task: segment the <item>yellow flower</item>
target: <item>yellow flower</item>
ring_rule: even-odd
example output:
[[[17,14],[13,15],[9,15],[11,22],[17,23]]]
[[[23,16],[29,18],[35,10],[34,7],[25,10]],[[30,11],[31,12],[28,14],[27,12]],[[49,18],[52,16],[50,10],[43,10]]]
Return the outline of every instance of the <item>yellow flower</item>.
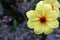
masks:
[[[58,0],[44,0],[45,5],[47,3],[49,3],[51,5],[52,9],[52,10],[56,10],[59,14],[59,18],[60,16],[59,10],[60,6],[60,2],[59,4]],[[40,2],[36,4],[38,4],[37,7],[40,3]]]
[[[45,4],[50,4],[53,10],[57,9],[55,8],[60,8],[60,3],[56,0],[43,0],[45,1],[41,1],[37,3],[37,6],[41,5],[42,3]]]
[[[52,8],[50,4],[43,4],[45,5],[40,4],[42,5],[36,6],[35,10],[31,10],[26,13],[26,14],[28,18],[27,26],[31,29],[34,29],[34,33],[36,34],[40,34],[44,33],[45,34],[49,34],[53,32],[53,30],[59,26],[59,24],[57,20],[58,14],[55,10],[52,10]]]
[[[57,13],[60,14],[59,12],[59,8],[57,7],[58,5],[55,3],[55,1],[57,2],[57,0],[56,0],[53,2],[53,0],[44,0],[44,1],[40,1],[40,2],[38,2],[36,6],[40,6],[45,4],[50,4],[52,8],[52,10],[55,10]],[[55,6],[55,4],[57,5]],[[55,3],[55,4],[52,3]],[[46,2],[45,1],[46,1]],[[51,1],[51,2],[50,2]],[[59,5],[60,6],[60,5]],[[60,16],[60,15],[59,16]]]
[[[44,0],[45,3],[49,3],[54,7],[60,8],[60,3],[56,0]]]

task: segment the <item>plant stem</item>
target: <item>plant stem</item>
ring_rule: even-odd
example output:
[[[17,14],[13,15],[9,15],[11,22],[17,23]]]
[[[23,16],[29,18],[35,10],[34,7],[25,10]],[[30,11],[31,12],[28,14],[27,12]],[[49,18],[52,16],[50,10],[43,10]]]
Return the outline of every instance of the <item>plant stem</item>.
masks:
[[[46,40],[46,36],[43,32],[41,40]]]

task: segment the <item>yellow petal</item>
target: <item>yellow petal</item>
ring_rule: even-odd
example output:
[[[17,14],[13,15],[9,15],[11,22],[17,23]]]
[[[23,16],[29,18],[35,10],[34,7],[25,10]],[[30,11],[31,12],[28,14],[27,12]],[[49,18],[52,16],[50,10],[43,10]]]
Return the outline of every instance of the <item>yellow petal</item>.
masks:
[[[58,28],[59,27],[59,23],[56,19],[55,21],[51,21],[47,22],[48,26],[52,28]]]
[[[40,6],[36,6],[35,11],[36,11],[38,16],[43,16],[45,13],[43,6],[44,5],[38,5]]]
[[[45,35],[46,34],[49,34],[53,32],[53,29],[48,26],[46,26],[44,30]]]
[[[31,22],[29,19],[27,23],[28,27],[28,28],[33,29],[34,27],[34,22]]]
[[[50,4],[46,4],[45,3],[44,8],[45,13],[51,12],[52,10],[52,8]]]
[[[55,7],[54,10],[55,11],[58,13],[59,13],[59,8]]]
[[[39,21],[38,23],[35,24],[34,29],[34,33],[38,35],[38,34],[42,34],[43,33],[42,24],[41,25]]]
[[[53,3],[58,0],[44,0],[45,3]]]
[[[55,10],[58,14],[58,18],[59,17],[59,13],[60,15],[59,11],[60,13],[59,8],[55,7],[54,12]]]
[[[60,8],[60,5],[58,1],[57,1],[54,3],[55,7]]]
[[[38,20],[38,16],[37,16],[35,11],[33,10],[31,10],[26,13],[26,14],[29,20]]]
[[[60,16],[60,11],[59,13],[59,18]]]
[[[34,33],[39,35],[40,34],[44,33],[43,32],[43,31],[41,26],[37,26],[35,27],[34,28]]]
[[[60,9],[60,5],[59,3],[59,7]]]
[[[45,32],[43,33],[45,34],[49,34],[53,32],[53,29],[46,24],[42,24],[40,25],[41,27],[41,31]]]
[[[46,13],[46,16],[48,21],[57,19],[59,14],[56,10],[54,10],[48,13]]]
[[[53,10],[52,9],[52,8],[50,4],[46,4],[42,5],[36,6],[35,11],[36,11],[38,16],[44,16],[45,14],[46,13]],[[38,5],[38,4],[37,3],[37,5]]]
[[[40,6],[44,4],[44,1],[39,1],[36,5],[36,6]]]
[[[34,29],[33,28],[38,26],[38,23],[40,25],[38,21],[34,21],[28,20],[27,24],[30,29]]]

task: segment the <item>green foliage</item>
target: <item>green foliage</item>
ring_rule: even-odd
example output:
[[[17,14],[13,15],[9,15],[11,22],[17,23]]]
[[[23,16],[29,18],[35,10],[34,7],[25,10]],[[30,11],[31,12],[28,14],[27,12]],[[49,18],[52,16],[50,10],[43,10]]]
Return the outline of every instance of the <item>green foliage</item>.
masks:
[[[17,21],[15,20],[14,19],[13,24],[14,28],[18,27],[17,26]]]
[[[60,4],[60,0],[58,0],[59,2]]]
[[[56,38],[56,40],[60,40],[60,38]]]
[[[29,8],[34,9],[36,5],[40,0],[34,0],[34,1],[31,6],[31,7]]]

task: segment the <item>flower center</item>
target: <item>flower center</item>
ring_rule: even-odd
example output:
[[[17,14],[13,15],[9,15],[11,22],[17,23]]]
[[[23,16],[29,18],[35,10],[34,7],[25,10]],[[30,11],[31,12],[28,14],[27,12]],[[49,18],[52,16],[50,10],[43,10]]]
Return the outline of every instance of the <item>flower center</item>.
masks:
[[[39,21],[42,23],[46,23],[46,17],[44,16],[42,17],[40,17]]]
[[[52,10],[54,10],[54,5],[52,3],[51,7],[52,5]]]

